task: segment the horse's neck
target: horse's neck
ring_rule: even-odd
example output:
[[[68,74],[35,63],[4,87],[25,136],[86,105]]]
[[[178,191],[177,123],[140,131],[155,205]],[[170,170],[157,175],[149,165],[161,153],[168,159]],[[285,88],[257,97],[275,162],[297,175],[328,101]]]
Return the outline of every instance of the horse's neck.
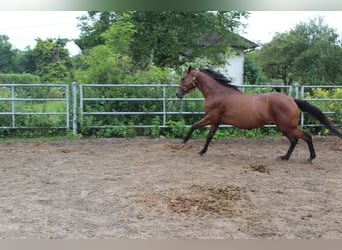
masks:
[[[212,79],[208,77],[202,77],[200,83],[199,81],[198,87],[204,96],[206,98],[220,94],[218,93],[227,92],[236,92],[236,90],[226,87]]]

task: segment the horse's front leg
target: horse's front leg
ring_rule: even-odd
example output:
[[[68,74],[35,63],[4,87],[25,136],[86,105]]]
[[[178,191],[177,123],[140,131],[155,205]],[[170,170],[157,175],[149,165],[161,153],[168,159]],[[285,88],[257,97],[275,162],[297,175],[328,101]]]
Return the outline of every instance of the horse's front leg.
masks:
[[[195,129],[199,128],[197,124],[197,123],[195,124],[191,127],[189,131],[183,140],[183,144],[187,144],[185,143],[190,139],[192,134]]]
[[[201,155],[205,154],[212,139],[216,131],[219,126],[218,124],[212,124],[210,128],[209,132],[207,136],[206,142],[203,148],[199,153]]]
[[[210,119],[206,116],[199,121],[193,125],[192,126],[189,131],[185,137],[183,141],[184,144],[186,144],[186,143],[190,138],[195,129],[205,126],[210,124]]]

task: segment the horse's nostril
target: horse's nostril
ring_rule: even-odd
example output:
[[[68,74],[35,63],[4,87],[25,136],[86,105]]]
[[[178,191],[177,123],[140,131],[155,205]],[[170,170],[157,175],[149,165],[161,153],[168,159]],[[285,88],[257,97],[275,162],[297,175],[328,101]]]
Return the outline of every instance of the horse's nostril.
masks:
[[[177,91],[176,95],[180,100],[182,98],[182,94],[178,92]]]

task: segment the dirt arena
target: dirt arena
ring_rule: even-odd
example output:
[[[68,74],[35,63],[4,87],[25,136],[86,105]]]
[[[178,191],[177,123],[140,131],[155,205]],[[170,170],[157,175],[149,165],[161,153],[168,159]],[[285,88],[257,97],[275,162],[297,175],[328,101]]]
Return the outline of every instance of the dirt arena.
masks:
[[[220,139],[212,142],[206,155],[202,157],[198,153],[205,142],[201,139],[191,140],[183,148],[179,139],[157,138],[64,140],[51,142],[39,141],[0,141],[0,237],[4,239],[81,239],[85,238],[110,239],[144,239],[148,238],[159,239],[269,239],[342,238],[342,141],[336,137],[314,137],[317,155],[312,165],[304,163],[309,154],[305,142],[300,142],[289,161],[278,161],[277,157],[285,153],[288,147],[287,139]]]

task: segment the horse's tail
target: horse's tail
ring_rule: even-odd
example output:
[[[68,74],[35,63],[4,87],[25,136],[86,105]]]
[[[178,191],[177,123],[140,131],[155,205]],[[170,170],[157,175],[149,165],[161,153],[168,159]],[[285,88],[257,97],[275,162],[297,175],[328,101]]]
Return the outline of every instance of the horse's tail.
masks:
[[[317,119],[326,127],[332,132],[341,138],[342,138],[342,134],[338,129],[333,126],[324,114],[320,109],[312,105],[308,102],[303,100],[294,99],[295,102],[301,111],[306,112],[307,112],[313,116]]]

